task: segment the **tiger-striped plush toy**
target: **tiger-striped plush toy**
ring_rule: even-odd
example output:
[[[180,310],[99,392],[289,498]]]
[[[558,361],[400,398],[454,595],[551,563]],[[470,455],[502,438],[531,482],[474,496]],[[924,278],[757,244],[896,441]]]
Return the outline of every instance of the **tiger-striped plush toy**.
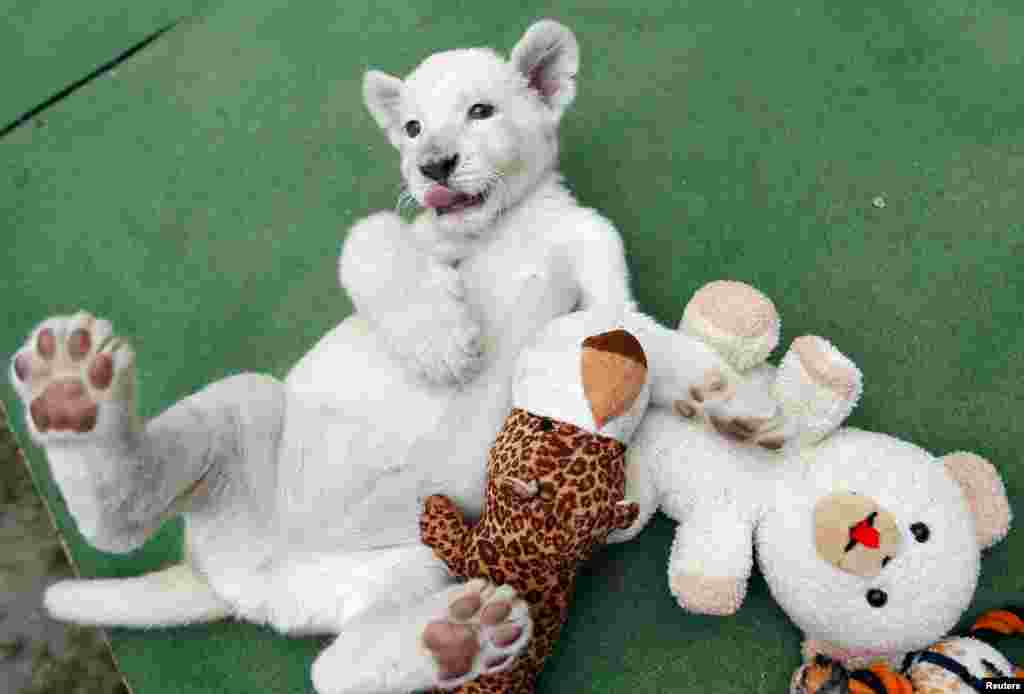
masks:
[[[1013,607],[985,612],[964,635],[951,635],[928,648],[908,655],[898,672],[882,661],[865,668],[849,671],[840,662],[819,654],[814,661],[799,671],[792,687],[793,694],[974,694],[993,690],[985,686],[985,678],[1019,679],[1024,689],[1024,670],[1012,664],[995,646],[1006,637],[1024,635],[1024,609]]]

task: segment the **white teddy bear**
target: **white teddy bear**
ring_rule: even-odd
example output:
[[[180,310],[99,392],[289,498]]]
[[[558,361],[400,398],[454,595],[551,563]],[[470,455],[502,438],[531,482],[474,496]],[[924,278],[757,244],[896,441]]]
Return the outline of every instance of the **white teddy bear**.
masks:
[[[684,610],[722,616],[736,612],[743,601],[757,546],[757,561],[774,598],[805,635],[804,654],[809,663],[820,653],[852,669],[883,659],[897,668],[906,654],[929,646],[947,634],[970,603],[978,580],[981,550],[1000,540],[1008,531],[1011,513],[1002,480],[992,465],[977,455],[962,452],[938,457],[915,445],[887,435],[839,426],[852,410],[861,394],[861,373],[852,362],[821,337],[797,338],[777,369],[763,361],[775,344],[765,340],[744,340],[742,326],[735,326],[727,339],[701,319],[708,301],[704,288],[689,303],[679,328],[717,347],[747,379],[738,388],[762,392],[765,414],[776,421],[753,429],[715,416],[727,388],[713,382],[692,390],[690,398],[670,408],[651,408],[636,434],[629,455],[629,498],[641,502],[641,515],[630,529],[616,533],[612,542],[634,537],[658,508],[679,523],[668,566],[670,589]],[[773,323],[775,329],[759,333],[778,335],[778,317],[769,299],[747,285],[729,283],[739,321]]]

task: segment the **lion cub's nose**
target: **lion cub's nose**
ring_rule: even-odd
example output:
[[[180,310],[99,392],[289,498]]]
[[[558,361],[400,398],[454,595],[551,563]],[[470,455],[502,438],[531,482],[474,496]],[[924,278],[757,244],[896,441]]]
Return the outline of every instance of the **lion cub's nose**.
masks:
[[[426,177],[445,186],[449,177],[454,170],[458,162],[458,156],[457,154],[450,157],[437,159],[422,165],[419,167],[422,174]]]

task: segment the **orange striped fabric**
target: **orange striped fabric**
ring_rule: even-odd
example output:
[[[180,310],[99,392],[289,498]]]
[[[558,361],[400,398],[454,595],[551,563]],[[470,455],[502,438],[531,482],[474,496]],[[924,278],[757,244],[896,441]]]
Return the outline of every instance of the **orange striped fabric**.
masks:
[[[909,679],[903,675],[893,670],[886,663],[877,663],[870,666],[868,670],[877,677],[884,688],[880,691],[866,682],[851,678],[849,685],[850,694],[913,694],[913,688]]]
[[[972,627],[972,631],[977,631],[983,629],[988,629],[1003,634],[1024,634],[1024,619],[1010,611],[1001,609],[987,611],[976,621]]]

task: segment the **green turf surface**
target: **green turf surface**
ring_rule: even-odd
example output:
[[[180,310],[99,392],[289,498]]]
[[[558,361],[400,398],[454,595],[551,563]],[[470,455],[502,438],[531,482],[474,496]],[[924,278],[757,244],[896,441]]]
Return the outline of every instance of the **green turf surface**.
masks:
[[[433,50],[461,45],[511,46],[533,18],[553,16],[575,28],[583,50],[578,99],[563,127],[563,170],[580,198],[613,218],[625,236],[637,293],[644,309],[674,325],[689,295],[707,280],[725,277],[750,281],[774,298],[784,319],[784,344],[807,331],[829,336],[864,368],[866,393],[852,423],[903,436],[941,453],[963,448],[984,454],[1000,467],[1017,510],[1024,507],[1024,331],[1020,326],[1024,284],[1024,127],[1024,9],[1007,0],[701,2],[512,4],[352,2],[334,4],[256,0],[218,4],[122,65],[115,77],[96,81],[46,113],[45,126],[20,129],[0,142],[0,212],[7,247],[0,283],[8,319],[0,329],[0,352],[12,352],[39,318],[84,307],[109,318],[138,346],[141,411],[150,416],[211,380],[246,369],[282,374],[315,340],[351,310],[336,282],[336,255],[347,226],[369,211],[393,206],[397,193],[397,158],[360,103],[360,78],[368,65],[403,74]],[[798,659],[799,637],[756,577],[743,611],[728,620],[688,616],[673,605],[664,575],[672,525],[660,517],[634,544],[607,549],[585,572],[567,631],[541,682],[541,692],[782,692]],[[114,653],[137,694],[309,691],[307,671],[321,641],[284,639],[253,626],[219,625],[151,632],[113,630]],[[104,555],[81,544],[35,448],[27,453],[84,575],[130,575],[171,562],[179,553],[176,525],[127,558]],[[1024,541],[1016,530],[985,559],[981,586],[970,614],[1024,597]],[[103,39],[124,48],[140,38],[112,24]],[[2,391],[20,427],[20,409],[8,387]]]
[[[167,3],[143,3],[126,0],[104,0],[100,2],[69,2],[62,0],[0,0],[0,63],[3,67],[3,97],[0,101],[0,129],[71,84],[80,79],[161,27],[192,15],[211,4],[211,0],[177,0]]]

